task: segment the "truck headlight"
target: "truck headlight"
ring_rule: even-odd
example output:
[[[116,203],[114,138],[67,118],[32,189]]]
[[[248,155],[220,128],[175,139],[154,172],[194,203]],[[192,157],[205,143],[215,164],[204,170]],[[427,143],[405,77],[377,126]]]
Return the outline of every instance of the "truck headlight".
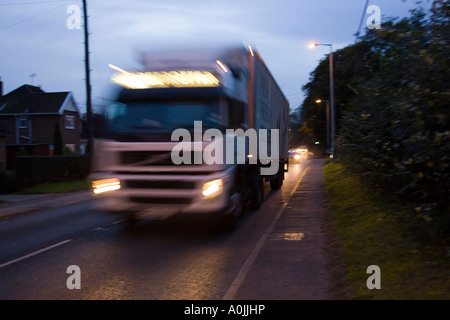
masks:
[[[120,189],[120,182],[119,180],[115,178],[110,178],[112,179],[108,179],[96,180],[92,181],[92,189],[95,194],[99,194],[107,192],[114,191]]]
[[[203,193],[204,198],[211,198],[215,197],[221,193],[222,193],[223,189],[223,183],[222,179],[217,179],[208,182],[203,185],[203,190],[202,195]]]

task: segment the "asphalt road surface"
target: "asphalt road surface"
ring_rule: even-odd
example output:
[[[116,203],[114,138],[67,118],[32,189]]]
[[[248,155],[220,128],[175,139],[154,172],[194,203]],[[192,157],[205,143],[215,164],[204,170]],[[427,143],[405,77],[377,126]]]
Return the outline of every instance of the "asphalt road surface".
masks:
[[[125,300],[314,300],[326,299],[329,286],[329,279],[326,269],[327,260],[323,250],[322,220],[324,208],[323,180],[322,170],[323,160],[312,159],[299,164],[292,165],[281,190],[267,192],[265,202],[260,210],[250,212],[241,219],[236,230],[228,234],[214,232],[201,220],[196,218],[178,217],[160,222],[141,221],[132,229],[127,228],[121,217],[92,209],[93,200],[59,208],[44,210],[0,221],[0,300],[102,300],[106,299]]]

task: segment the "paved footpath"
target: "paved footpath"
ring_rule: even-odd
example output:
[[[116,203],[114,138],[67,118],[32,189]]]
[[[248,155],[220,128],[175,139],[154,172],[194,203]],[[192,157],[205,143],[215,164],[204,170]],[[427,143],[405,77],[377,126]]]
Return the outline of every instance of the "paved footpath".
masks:
[[[289,193],[282,192],[277,194],[281,197],[275,200],[284,202],[284,210],[275,213],[275,223],[252,264],[251,269],[246,275],[243,281],[231,297],[237,299],[256,300],[322,300],[329,299],[331,277],[327,268],[329,261],[325,250],[326,238],[323,230],[326,208],[326,198],[323,180],[323,159],[310,159],[308,168],[297,182],[294,189]]]

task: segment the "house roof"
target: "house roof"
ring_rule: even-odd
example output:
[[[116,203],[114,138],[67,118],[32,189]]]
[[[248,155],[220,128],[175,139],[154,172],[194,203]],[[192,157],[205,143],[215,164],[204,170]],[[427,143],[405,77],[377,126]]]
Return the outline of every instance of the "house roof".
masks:
[[[22,85],[22,86],[1,97],[0,98],[0,115],[13,114],[53,113],[60,113],[62,108],[65,103],[71,96],[71,92],[44,92],[41,88],[29,85]]]

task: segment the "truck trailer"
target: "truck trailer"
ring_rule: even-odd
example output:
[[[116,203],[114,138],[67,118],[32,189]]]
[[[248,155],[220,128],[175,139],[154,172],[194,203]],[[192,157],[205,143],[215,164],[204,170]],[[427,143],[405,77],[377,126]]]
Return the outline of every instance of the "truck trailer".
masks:
[[[111,65],[117,72],[110,78],[118,89],[107,110],[108,120],[102,134],[96,137],[90,179],[97,209],[119,213],[131,224],[140,219],[165,219],[171,216],[193,214],[215,219],[223,229],[232,230],[240,216],[247,211],[260,208],[264,200],[264,181],[269,182],[272,189],[281,188],[288,166],[288,143],[289,103],[258,52],[252,48],[238,45],[216,48],[199,48],[144,53],[142,57],[142,69],[132,72]]]

